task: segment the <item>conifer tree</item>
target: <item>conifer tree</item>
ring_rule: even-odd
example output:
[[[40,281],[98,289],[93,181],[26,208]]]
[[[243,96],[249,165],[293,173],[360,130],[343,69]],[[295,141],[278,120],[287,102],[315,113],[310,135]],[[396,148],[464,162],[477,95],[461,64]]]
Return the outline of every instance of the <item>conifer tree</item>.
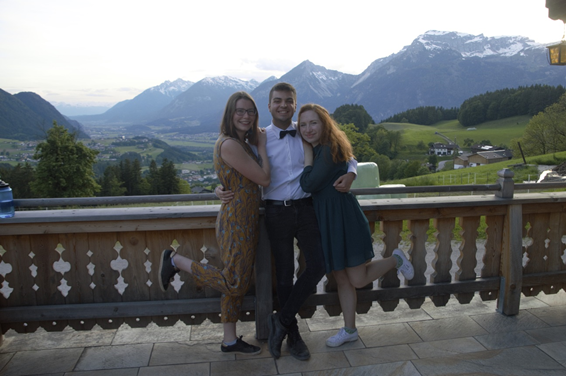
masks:
[[[34,196],[30,185],[34,178],[35,172],[32,166],[27,162],[23,165],[19,163],[13,168],[6,169],[4,168],[0,168],[0,178],[9,184],[13,191],[13,197],[18,199],[25,198],[33,198]]]
[[[152,195],[156,195],[160,193],[161,189],[161,181],[158,167],[156,161],[152,159],[149,166],[149,171],[147,176],[147,180],[149,184],[149,190],[146,194]]]
[[[367,129],[369,124],[374,124],[374,121],[362,105],[351,104],[347,104],[341,106],[336,109],[332,115],[335,121],[340,124],[354,124],[356,128],[358,128],[359,133],[364,133]]]
[[[122,196],[126,193],[126,189],[123,185],[123,183],[120,178],[120,171],[118,166],[108,166],[104,171],[104,175],[100,180],[100,184],[102,188],[100,194],[102,196]]]
[[[77,133],[69,133],[65,127],[58,125],[54,120],[52,128],[48,130],[46,140],[37,145],[34,159],[38,160],[34,179],[31,184],[32,190],[36,196],[45,198],[66,197],[91,197],[101,189],[95,180],[93,168],[98,151],[90,149],[81,142],[77,141]]]
[[[161,182],[162,192],[161,190],[160,194],[179,194],[180,192],[179,178],[176,171],[173,161],[169,161],[165,158],[159,171]]]

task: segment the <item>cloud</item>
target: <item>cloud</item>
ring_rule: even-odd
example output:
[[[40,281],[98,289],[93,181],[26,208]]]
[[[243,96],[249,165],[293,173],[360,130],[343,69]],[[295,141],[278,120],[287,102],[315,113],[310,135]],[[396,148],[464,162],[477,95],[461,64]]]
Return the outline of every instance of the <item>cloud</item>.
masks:
[[[300,62],[284,59],[280,59],[262,58],[255,61],[255,67],[260,70],[270,72],[287,72],[296,66]]]

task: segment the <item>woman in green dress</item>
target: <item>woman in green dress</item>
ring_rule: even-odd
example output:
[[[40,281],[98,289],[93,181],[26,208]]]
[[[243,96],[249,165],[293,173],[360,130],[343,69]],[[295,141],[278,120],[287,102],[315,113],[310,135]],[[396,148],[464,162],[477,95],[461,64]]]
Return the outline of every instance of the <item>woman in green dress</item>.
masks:
[[[401,250],[395,249],[390,257],[378,260],[370,261],[374,256],[371,233],[368,221],[354,195],[337,191],[333,185],[337,178],[347,172],[347,163],[353,156],[352,147],[345,133],[341,131],[326,109],[316,104],[308,104],[301,107],[298,116],[298,128],[301,136],[305,142],[305,166],[300,182],[303,190],[312,194],[314,206],[321,234],[327,273],[332,273],[337,282],[339,299],[343,313],[345,326],[336,334],[326,341],[327,346],[334,347],[359,339],[355,323],[355,310],[357,302],[356,288],[362,288],[382,276],[390,270],[396,268],[408,280],[413,279],[414,271],[412,265]]]

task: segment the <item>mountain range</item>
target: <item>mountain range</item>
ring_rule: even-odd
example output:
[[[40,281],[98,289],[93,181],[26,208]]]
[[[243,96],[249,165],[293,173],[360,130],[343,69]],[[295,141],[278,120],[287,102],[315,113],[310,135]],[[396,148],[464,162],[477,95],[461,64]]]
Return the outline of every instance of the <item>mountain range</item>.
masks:
[[[397,53],[375,60],[359,76],[328,69],[306,60],[279,78],[271,77],[262,82],[246,81],[226,76],[207,78],[194,83],[179,79],[173,82],[167,81],[160,85],[146,90],[134,98],[117,104],[102,114],[70,117],[87,126],[129,126],[134,133],[157,127],[171,132],[194,133],[216,131],[227,99],[234,91],[243,90],[250,92],[258,105],[261,124],[268,125],[270,118],[267,108],[269,90],[277,82],[283,81],[293,84],[297,89],[299,105],[311,102],[323,105],[331,112],[343,104],[361,104],[377,122],[390,116],[419,106],[459,107],[463,101],[476,95],[505,88],[542,84],[566,86],[566,68],[549,65],[546,47],[527,38],[518,36],[489,37],[455,32],[427,31]]]

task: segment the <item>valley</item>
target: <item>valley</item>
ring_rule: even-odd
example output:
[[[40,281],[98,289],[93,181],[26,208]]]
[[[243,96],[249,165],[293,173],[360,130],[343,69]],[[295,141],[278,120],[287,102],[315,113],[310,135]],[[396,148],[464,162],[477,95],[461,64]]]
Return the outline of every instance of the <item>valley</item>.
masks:
[[[126,158],[139,158],[142,166],[142,173],[147,171],[149,163],[153,158],[157,162],[168,146],[193,157],[174,161],[179,176],[191,185],[209,185],[217,183],[212,164],[212,152],[218,134],[213,132],[190,135],[169,132],[165,129],[155,128],[141,136],[131,132],[129,127],[90,126],[83,129],[92,138],[80,140],[87,146],[98,151],[97,162],[103,165],[118,163]],[[456,121],[445,121],[429,126],[406,123],[382,123],[389,130],[402,131],[401,144],[398,159],[426,161],[428,147],[424,150],[417,147],[420,141],[426,144],[445,141],[435,133],[439,132],[453,140],[460,145],[461,150],[469,151],[470,147],[464,143],[472,141],[476,143],[487,139],[494,145],[504,145],[511,148],[510,140],[521,136],[531,117],[525,116],[517,116],[510,118],[487,122],[476,126],[474,130],[468,130]],[[33,154],[39,141],[18,141],[0,138],[0,163],[7,163],[14,166],[18,163],[28,162],[34,165]],[[453,179],[450,175],[436,179],[432,184],[451,184]],[[473,173],[480,170],[469,168],[464,172],[459,171],[458,175]],[[439,161],[453,161],[453,156],[439,157]],[[495,179],[494,172],[489,180]],[[162,142],[151,142],[155,139]],[[102,172],[96,169],[98,175]],[[480,174],[482,178],[486,174]],[[468,182],[471,178],[465,178]]]

